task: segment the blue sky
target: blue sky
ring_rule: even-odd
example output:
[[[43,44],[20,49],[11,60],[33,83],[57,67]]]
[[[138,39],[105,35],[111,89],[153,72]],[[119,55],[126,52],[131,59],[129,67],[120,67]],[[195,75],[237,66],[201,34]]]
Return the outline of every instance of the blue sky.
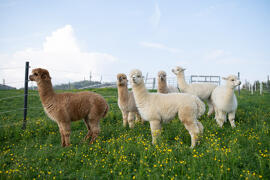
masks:
[[[29,58],[31,67],[44,67],[50,71],[56,83],[79,80],[88,75],[90,70],[97,78],[102,75],[104,81],[115,80],[116,74],[122,72],[127,73],[134,68],[140,68],[144,73],[148,72],[150,76],[156,76],[159,70],[165,70],[169,76],[174,77],[170,70],[177,65],[187,67],[186,75],[216,75],[225,76],[241,72],[241,80],[265,80],[269,74],[270,64],[270,53],[269,49],[270,37],[270,1],[227,0],[203,1],[184,1],[180,0],[164,1],[151,0],[147,1],[110,1],[94,0],[90,1],[82,0],[73,1],[69,0],[46,1],[24,0],[0,0],[0,79],[6,79],[6,83],[20,81],[23,77],[23,68],[14,70],[5,68],[16,67],[23,67],[25,61]]]

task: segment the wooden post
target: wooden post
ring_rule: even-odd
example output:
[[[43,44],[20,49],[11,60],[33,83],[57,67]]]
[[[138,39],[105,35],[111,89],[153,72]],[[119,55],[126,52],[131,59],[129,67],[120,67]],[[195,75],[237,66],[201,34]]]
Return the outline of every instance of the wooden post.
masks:
[[[24,94],[24,117],[22,129],[24,130],[26,129],[26,125],[27,121],[26,120],[27,116],[27,112],[28,96],[28,83],[29,67],[29,63],[27,60],[25,67],[25,79]]]
[[[253,85],[251,85],[251,93],[253,96]]]

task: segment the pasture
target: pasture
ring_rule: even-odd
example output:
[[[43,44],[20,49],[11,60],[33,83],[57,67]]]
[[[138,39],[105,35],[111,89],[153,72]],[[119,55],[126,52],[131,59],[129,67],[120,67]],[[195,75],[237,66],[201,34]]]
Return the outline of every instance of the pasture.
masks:
[[[162,134],[158,145],[152,146],[151,141],[151,134],[148,122],[136,125],[134,129],[124,128],[122,124],[122,117],[117,105],[117,89],[90,89],[102,95],[110,105],[110,110],[106,118],[101,121],[101,134],[93,145],[81,141],[88,132],[83,121],[72,122],[71,130],[71,146],[63,149],[60,143],[61,139],[57,124],[48,118],[41,107],[41,103],[37,91],[29,91],[27,129],[22,131],[23,111],[12,111],[16,109],[23,108],[23,90],[12,90],[0,91],[0,112],[11,111],[0,114],[0,179],[122,179],[270,179],[270,105],[270,93],[259,96],[259,94],[250,95],[248,91],[241,91],[241,95],[237,97],[239,105],[236,115],[236,128],[232,129],[228,121],[223,128],[219,128],[213,116],[207,118],[206,113],[200,119],[204,127],[204,132],[199,145],[190,150],[190,136],[179,119],[174,119],[170,124],[163,124]],[[11,96],[19,96],[15,98],[3,99]]]

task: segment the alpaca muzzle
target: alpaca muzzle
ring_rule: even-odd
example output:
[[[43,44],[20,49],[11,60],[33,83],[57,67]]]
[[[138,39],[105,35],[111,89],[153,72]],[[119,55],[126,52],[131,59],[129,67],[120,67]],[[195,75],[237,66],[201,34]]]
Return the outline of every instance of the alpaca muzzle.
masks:
[[[30,75],[29,77],[30,81],[34,81],[33,75]]]

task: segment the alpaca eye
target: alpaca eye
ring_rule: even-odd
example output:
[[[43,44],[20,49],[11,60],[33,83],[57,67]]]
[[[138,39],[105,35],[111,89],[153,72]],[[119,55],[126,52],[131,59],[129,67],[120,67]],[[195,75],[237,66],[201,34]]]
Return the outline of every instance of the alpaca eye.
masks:
[[[36,73],[34,73],[34,76],[38,76],[38,74]]]
[[[233,78],[232,81],[235,81]]]

